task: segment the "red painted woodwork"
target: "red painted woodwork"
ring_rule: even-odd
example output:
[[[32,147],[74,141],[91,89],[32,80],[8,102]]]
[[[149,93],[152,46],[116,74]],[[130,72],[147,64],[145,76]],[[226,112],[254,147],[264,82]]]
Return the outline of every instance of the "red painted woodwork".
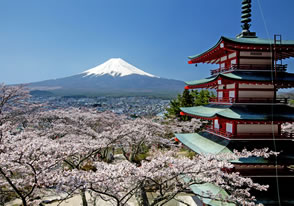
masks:
[[[218,97],[214,97],[209,99],[209,102],[213,104],[226,104],[241,103],[273,103],[288,104],[288,98],[275,98],[277,99],[271,98],[240,98],[224,97],[222,98]],[[254,91],[249,89],[246,91]],[[267,90],[260,90],[263,91],[269,91]],[[227,92],[224,92],[224,94],[227,94]]]
[[[229,62],[225,67],[219,67],[221,68],[211,70],[211,75],[216,75],[220,73],[226,73],[239,70],[255,70],[266,71],[270,71],[272,70],[272,66],[270,65],[250,64],[232,64],[232,66]],[[286,71],[287,65],[277,65],[277,71],[284,72]],[[261,58],[253,57],[251,58],[259,59]],[[246,58],[247,59],[250,57]],[[230,61],[232,60],[231,58]]]
[[[218,136],[220,136],[224,138],[224,139],[228,139],[228,140],[232,138],[233,136],[233,134],[225,131],[225,129],[221,128],[223,129],[217,129],[210,126],[207,126],[206,129],[207,132],[214,134]],[[225,123],[219,123],[219,125],[223,124],[222,125]]]
[[[219,122],[219,125],[224,125],[218,129],[211,126],[208,126],[204,129],[208,132],[212,134],[214,134],[228,140],[248,139],[255,140],[253,139],[258,140],[262,139],[267,140],[265,139],[272,140],[274,139],[279,140],[287,140],[291,139],[294,140],[294,133],[282,132],[280,134],[276,133],[277,134],[265,133],[253,133],[255,132],[250,133],[246,133],[236,134],[236,124],[233,123],[233,133],[227,132],[225,126],[227,122]]]
[[[264,81],[262,82],[238,80],[225,79],[223,76],[222,84],[231,84],[235,83],[240,84],[245,84],[262,85],[273,85],[272,81]],[[215,80],[214,81],[197,85],[187,85],[186,89],[190,89],[207,88],[217,88],[218,84],[217,85],[217,81],[221,79],[222,78],[219,78]],[[274,85],[275,85],[277,89],[282,88],[290,88],[294,87],[294,82],[289,83],[285,83],[281,81],[276,81]]]
[[[245,44],[236,42],[232,42],[228,40],[221,39],[213,48],[194,58],[187,62],[190,64],[201,63],[211,63],[214,59],[218,59],[222,57],[223,56],[228,55],[234,52],[245,51],[250,51],[254,52],[259,51],[271,51],[271,46],[270,44],[266,45],[250,44]],[[291,57],[294,57],[294,46],[290,45],[276,45],[274,49],[280,52],[276,55],[277,59],[283,59]],[[238,57],[240,57],[239,54]]]
[[[225,97],[221,98],[215,97],[211,98],[209,100],[210,103],[230,103],[230,104],[235,102],[235,98]]]

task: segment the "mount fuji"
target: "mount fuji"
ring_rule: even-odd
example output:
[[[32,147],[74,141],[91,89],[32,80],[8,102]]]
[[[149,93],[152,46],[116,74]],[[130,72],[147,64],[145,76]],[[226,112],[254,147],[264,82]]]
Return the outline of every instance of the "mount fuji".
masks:
[[[183,91],[185,85],[183,81],[161,78],[139,69],[120,58],[113,58],[95,67],[85,71],[79,74],[67,77],[31,83],[27,84],[34,94],[43,94],[49,93],[55,95],[69,96],[73,95],[94,96],[145,96],[168,97],[172,97]]]

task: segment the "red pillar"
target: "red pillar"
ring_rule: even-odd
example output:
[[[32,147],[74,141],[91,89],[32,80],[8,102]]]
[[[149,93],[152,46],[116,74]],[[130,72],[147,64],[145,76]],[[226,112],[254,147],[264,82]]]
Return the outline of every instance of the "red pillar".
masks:
[[[239,84],[237,81],[235,84],[235,102],[238,103],[239,101]]]

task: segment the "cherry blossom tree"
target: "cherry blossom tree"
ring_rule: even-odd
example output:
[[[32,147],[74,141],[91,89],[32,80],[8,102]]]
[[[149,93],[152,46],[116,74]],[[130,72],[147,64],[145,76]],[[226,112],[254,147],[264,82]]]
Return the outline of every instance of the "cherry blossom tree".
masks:
[[[63,157],[58,155],[59,145],[55,141],[45,138],[38,138],[35,133],[23,131],[17,134],[11,134],[11,129],[3,135],[0,147],[0,187],[8,193],[15,193],[22,201],[23,205],[27,205],[30,200],[36,196],[36,190],[42,186],[43,178],[46,177],[46,173],[50,172],[53,168],[57,166],[60,161]],[[2,133],[4,129],[2,124]]]
[[[2,84],[0,84],[0,125],[7,121],[14,121],[17,123],[21,123],[25,122],[24,120],[24,116],[40,108],[43,105],[30,102],[30,96],[29,91],[24,85],[16,86],[9,86]]]
[[[60,181],[64,179],[64,174],[68,174],[70,170],[73,171],[73,175],[79,173],[90,173],[97,170],[96,164],[102,162],[107,162],[111,161],[110,154],[114,152],[114,147],[117,140],[123,135],[117,132],[121,125],[128,121],[125,117],[121,117],[109,112],[100,113],[94,110],[88,109],[82,109],[71,108],[63,110],[46,111],[37,114],[32,118],[28,128],[30,128],[41,136],[55,141],[60,144],[59,153],[61,153],[63,157],[62,161],[63,166],[58,168],[52,173],[54,178],[47,178],[52,180],[47,186],[58,186]],[[86,197],[85,195],[86,189],[77,185],[77,186],[68,190],[68,194],[75,194],[76,190],[80,192],[83,201],[83,205],[87,205]]]
[[[242,205],[255,205],[254,200],[256,199],[250,195],[250,190],[254,189],[256,190],[265,191],[267,186],[252,182],[252,179],[240,176],[238,172],[229,173],[222,169],[227,168],[233,168],[234,166],[229,162],[232,160],[254,156],[260,156],[267,157],[270,155],[275,155],[277,153],[269,152],[265,149],[263,150],[255,150],[250,152],[245,150],[241,152],[234,151],[234,154],[212,155],[198,155],[191,159],[183,156],[179,156],[175,151],[162,152],[162,151],[155,150],[149,158],[148,161],[143,161],[142,166],[138,168],[140,178],[137,178],[140,183],[141,205],[148,206],[163,205],[171,200],[176,199],[180,193],[186,193],[190,191],[190,186],[196,184],[211,183],[227,191],[230,195],[226,197],[212,195],[208,193],[198,194],[201,198],[208,198],[225,202],[234,203]],[[147,198],[147,191],[152,192],[153,198]]]
[[[35,134],[30,132],[28,133],[22,132],[23,127],[27,120],[26,118],[28,113],[35,111],[40,105],[29,102],[29,91],[23,86],[6,86],[2,84],[0,87],[0,193],[4,202],[6,198],[16,195],[22,200],[24,205],[26,205],[27,200],[33,193],[37,185],[37,180],[41,172],[45,171],[44,166],[42,169],[35,166],[40,162],[51,164],[45,159],[47,158],[42,159],[42,155],[50,154],[50,148],[46,151],[41,151],[42,143],[43,142],[33,141]],[[37,149],[36,153],[32,155],[32,149]],[[29,171],[25,174],[22,174],[24,171]]]
[[[164,138],[165,126],[156,123],[149,119],[137,119],[135,120],[124,120],[124,123],[114,130],[108,130],[106,135],[100,135],[90,141],[92,137],[80,136],[63,136],[60,140],[64,146],[63,149],[69,153],[75,153],[76,158],[70,160],[65,160],[69,165],[73,165],[68,171],[68,169],[55,176],[57,185],[61,184],[63,189],[71,191],[78,188],[84,191],[90,190],[96,193],[100,197],[113,202],[117,205],[126,205],[131,197],[135,195],[138,199],[140,205],[148,206],[155,205],[161,205],[173,199],[176,199],[178,194],[189,191],[189,186],[194,184],[211,183],[216,185],[228,191],[231,195],[227,197],[215,197],[210,194],[204,194],[202,196],[218,200],[235,203],[241,203],[245,205],[253,205],[254,197],[251,197],[249,192],[251,189],[266,190],[266,187],[252,182],[252,179],[241,177],[239,173],[229,173],[225,172],[224,168],[232,168],[233,166],[230,161],[241,157],[258,156],[262,156],[266,157],[270,154],[265,150],[260,150],[251,152],[245,151],[233,155],[211,156],[203,156],[199,155],[191,159],[177,155],[177,146],[169,139]],[[116,150],[121,149],[127,161],[118,162],[114,161],[110,163],[103,162],[89,151],[98,151],[111,145]],[[148,148],[146,158],[140,159],[134,157],[140,154],[144,148]],[[150,200],[147,193],[152,193],[154,197]],[[80,164],[82,159],[86,164]],[[109,143],[103,145],[105,141]],[[87,205],[86,200],[83,205]],[[95,150],[92,149],[95,144]],[[78,160],[76,163],[72,160]]]
[[[148,206],[162,205],[172,200],[177,200],[178,194],[190,192],[190,186],[194,184],[211,183],[227,191],[228,197],[214,196],[210,193],[197,195],[221,201],[245,205],[254,205],[254,198],[250,194],[250,190],[267,190],[266,186],[255,183],[249,178],[242,177],[239,173],[235,172],[228,173],[224,168],[234,168],[230,161],[243,157],[256,156],[267,157],[273,153],[266,150],[244,151],[228,155],[209,156],[197,155],[191,158],[179,155],[178,146],[167,134],[171,131],[180,131],[184,127],[191,131],[199,129],[202,124],[198,119],[188,123],[173,122],[169,124],[160,123],[151,119],[143,118],[132,119],[107,112],[102,113],[94,110],[71,108],[60,110],[37,111],[33,113],[31,109],[25,110],[30,112],[21,112],[21,107],[27,107],[29,103],[27,91],[20,87],[12,89],[2,86],[0,129],[1,134],[0,145],[0,191],[3,195],[12,194],[21,199],[23,205],[35,204],[42,201],[43,196],[42,192],[46,189],[55,189],[57,193],[64,191],[71,195],[80,193],[83,201],[84,206],[89,205],[84,192],[90,191],[96,196],[117,205],[128,205],[129,199],[136,196],[139,205]],[[22,114],[23,118],[17,118],[18,114]],[[124,156],[123,160],[117,156]]]

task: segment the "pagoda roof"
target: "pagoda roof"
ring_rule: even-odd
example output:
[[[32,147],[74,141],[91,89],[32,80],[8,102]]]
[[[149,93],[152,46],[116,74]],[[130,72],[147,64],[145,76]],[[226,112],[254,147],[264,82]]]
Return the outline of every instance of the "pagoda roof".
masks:
[[[190,186],[191,190],[197,195],[201,195],[210,194],[213,196],[217,197],[221,196],[224,199],[229,196],[227,192],[223,189],[222,188],[211,183],[205,183],[201,184],[194,184]],[[201,198],[201,201],[206,204],[212,206],[234,206],[237,204],[214,200],[210,198]]]
[[[244,44],[250,44],[267,45],[274,44],[274,40],[272,39],[253,38],[234,38],[222,37],[220,38],[229,42]],[[281,45],[285,45],[294,46],[294,40],[282,40]]]
[[[202,106],[188,107],[184,107],[180,108],[182,112],[186,115],[196,117],[213,118],[217,116],[230,119],[239,120],[248,120],[271,121],[294,121],[294,107],[286,105],[280,105],[258,104],[242,104],[224,105],[210,104],[208,105]]]
[[[189,134],[175,134],[176,137],[185,145],[191,149],[195,152],[203,155],[212,154],[214,155],[226,153],[232,153],[232,151],[226,147],[229,143],[229,141],[227,140],[218,138],[213,141],[212,139],[207,138],[200,133],[191,133]]]
[[[260,82],[264,82],[271,83],[274,77],[275,83],[279,84],[288,85],[293,85],[294,81],[294,75],[293,73],[281,72],[277,72],[276,78],[274,73],[270,71],[233,71],[229,73],[221,73],[217,75],[202,79],[198,80],[184,82],[187,84],[189,90],[190,89],[196,88],[207,87],[216,86],[217,84],[216,80],[221,79],[233,80],[235,81],[246,82],[248,81],[254,83]]]
[[[249,151],[255,149],[259,149],[268,148],[273,151],[282,152],[276,157],[278,158],[272,157],[268,158],[258,157],[241,158],[237,160],[230,161],[235,164],[275,164],[278,160],[278,164],[293,164],[294,154],[293,150],[294,142],[290,140],[286,142],[284,141],[276,141],[275,146],[273,145],[272,140],[265,141],[263,140],[229,140],[225,139],[213,134],[204,131],[199,133],[181,134],[175,134],[179,141],[189,148],[193,151],[199,154],[206,155],[232,154],[234,149],[240,151],[245,148]]]
[[[270,47],[274,44],[274,40],[268,39],[256,38],[258,37],[250,38],[230,38],[222,36],[218,42],[213,47],[202,53],[187,57],[190,59],[189,64],[200,63],[218,63],[217,59],[223,56],[233,52],[237,50],[266,51],[270,51]],[[280,53],[276,55],[278,59],[283,59],[291,57],[294,57],[294,40],[283,40],[275,45],[279,52]]]

